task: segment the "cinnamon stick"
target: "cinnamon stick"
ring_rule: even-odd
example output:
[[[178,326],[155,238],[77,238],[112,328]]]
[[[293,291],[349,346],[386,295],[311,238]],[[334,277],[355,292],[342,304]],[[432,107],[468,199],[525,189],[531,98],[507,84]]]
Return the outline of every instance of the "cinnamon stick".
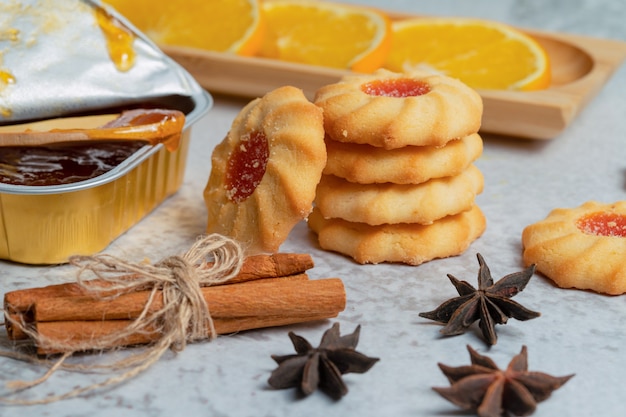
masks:
[[[345,307],[345,294],[342,281],[337,278],[301,281],[297,280],[248,282],[234,285],[207,287],[201,289],[203,296],[209,307],[211,317],[229,318],[255,316],[290,315],[300,316],[308,314],[322,314],[340,311]],[[89,297],[44,298],[37,301],[34,308],[34,319],[35,323],[58,321],[88,321],[130,319],[138,318],[148,303],[150,295],[150,291],[140,291],[121,295],[115,298],[102,300]],[[148,314],[164,309],[163,295],[159,290],[148,308]]]
[[[226,282],[230,284],[259,279],[273,277],[282,277],[302,273],[314,267],[314,263],[312,257],[308,254],[282,253],[277,253],[273,254],[265,254],[249,256],[245,259],[239,274]],[[207,265],[212,267],[212,264]]]
[[[60,342],[78,348],[77,350],[93,350],[93,340],[116,334],[125,330],[133,322],[130,320],[111,320],[107,321],[65,321],[37,323],[36,330],[45,340],[53,342],[49,344],[43,343],[37,346],[37,354],[44,355],[62,353],[64,352],[56,347],[54,342]],[[216,332],[219,335],[234,333],[247,330],[258,329],[321,320],[338,316],[336,315],[316,315],[312,314],[304,316],[281,316],[239,317],[234,319],[224,318],[217,318],[213,320]],[[117,343],[98,347],[103,349],[144,344],[157,340],[161,335],[157,328],[148,328],[141,332],[137,332],[122,340],[117,340]]]

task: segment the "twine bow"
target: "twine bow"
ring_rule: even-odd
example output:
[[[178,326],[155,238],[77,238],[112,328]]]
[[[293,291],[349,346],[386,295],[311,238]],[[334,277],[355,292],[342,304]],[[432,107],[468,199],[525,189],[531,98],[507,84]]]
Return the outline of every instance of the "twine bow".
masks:
[[[158,360],[167,350],[182,351],[188,342],[204,339],[212,340],[217,335],[211,317],[208,304],[202,295],[201,288],[227,281],[240,271],[244,258],[243,248],[235,241],[219,234],[212,234],[199,238],[184,255],[168,257],[153,265],[146,263],[133,263],[110,255],[78,256],[70,258],[70,263],[78,267],[77,282],[93,294],[103,299],[134,291],[149,290],[151,294],[141,314],[122,332],[93,339],[80,345],[75,344],[65,345],[63,341],[44,340],[32,329],[23,329],[34,341],[67,353],[52,363],[51,369],[43,377],[33,381],[14,381],[9,384],[14,390],[21,390],[45,382],[58,368],[69,369],[75,368],[62,363],[75,352],[87,350],[97,350],[116,345],[115,341],[124,339],[136,332],[157,329],[161,336],[145,350],[103,367],[112,370],[129,369],[123,373],[96,384],[77,388],[65,394],[27,402],[13,401],[2,398],[0,402],[19,404],[29,404],[48,403],[76,396],[86,392],[125,381],[147,369]],[[149,312],[150,304],[158,292],[163,293],[163,308],[155,312]],[[22,355],[6,355],[14,358],[25,359]],[[91,276],[85,280],[85,275]]]
[[[164,305],[162,309],[149,315],[147,313],[150,302],[146,303],[143,314],[132,324],[136,328],[145,328],[149,325],[159,325],[163,334],[163,338],[171,342],[170,347],[176,351],[183,350],[187,342],[205,339],[213,339],[216,335],[207,303],[202,295],[201,288],[227,281],[238,273],[243,262],[244,256],[241,246],[232,239],[216,234],[212,234],[198,239],[184,255],[168,257],[153,265],[146,263],[134,263],[108,255],[71,257],[70,263],[80,268],[77,275],[77,280],[90,291],[100,292],[118,295],[139,290],[151,290],[151,301],[158,291],[162,291]],[[92,281],[86,281],[83,277],[85,273],[90,273],[90,279],[95,277],[104,284],[94,286]],[[126,334],[120,334],[116,337],[125,338]]]

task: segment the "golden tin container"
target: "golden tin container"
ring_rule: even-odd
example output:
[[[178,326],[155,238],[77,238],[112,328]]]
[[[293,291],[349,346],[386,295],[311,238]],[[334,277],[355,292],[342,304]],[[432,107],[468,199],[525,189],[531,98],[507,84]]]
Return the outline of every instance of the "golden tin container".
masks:
[[[192,125],[212,107],[212,97],[204,91],[189,99],[192,103],[191,110],[186,113],[186,119],[179,147],[174,151],[168,151],[162,144],[142,147],[114,169],[92,179],[69,184],[45,186],[23,186],[0,183],[0,258],[27,264],[50,264],[66,262],[71,255],[89,255],[100,251],[156,207],[166,198],[176,192],[182,183],[185,169]]]
[[[115,113],[138,108],[156,108],[178,110],[186,115],[179,147],[172,152],[163,145],[140,146],[125,150],[130,156],[117,158],[112,169],[92,178],[73,182],[14,183],[0,182],[0,259],[31,264],[50,264],[66,262],[71,255],[91,255],[103,249],[179,188],[183,179],[192,125],[211,108],[212,98],[183,68],[168,57],[151,41],[122,16],[97,0],[19,0],[0,3],[0,128],[15,128],[24,123],[48,121],[71,117]],[[81,127],[66,125],[60,129],[76,129]],[[53,163],[44,158],[42,164]]]

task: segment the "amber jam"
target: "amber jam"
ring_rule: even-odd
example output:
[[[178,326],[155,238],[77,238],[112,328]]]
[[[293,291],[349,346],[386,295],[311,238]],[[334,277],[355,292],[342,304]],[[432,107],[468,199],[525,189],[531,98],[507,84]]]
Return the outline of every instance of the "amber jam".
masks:
[[[626,215],[607,212],[596,212],[584,216],[578,219],[576,225],[583,233],[600,236],[606,236],[626,238]]]
[[[120,164],[145,144],[145,142],[134,141],[130,142],[101,142],[97,144],[72,145],[39,147],[0,147],[0,182],[8,184],[31,186],[43,186],[68,184],[90,179],[106,173]]]
[[[423,95],[429,93],[431,90],[430,85],[422,81],[406,78],[395,79],[377,80],[363,84],[361,88],[364,93],[374,96],[403,97],[411,97]]]
[[[269,148],[266,136],[260,132],[253,132],[241,138],[239,146],[232,152],[227,163],[226,176],[225,181],[229,199],[234,202],[239,203],[248,198],[254,191],[261,181],[265,173],[269,156]]]
[[[110,58],[118,70],[123,72],[128,70],[133,67],[135,60],[135,52],[133,45],[135,38],[134,34],[119,21],[109,14],[104,10],[99,7],[94,10],[98,24],[106,40]]]

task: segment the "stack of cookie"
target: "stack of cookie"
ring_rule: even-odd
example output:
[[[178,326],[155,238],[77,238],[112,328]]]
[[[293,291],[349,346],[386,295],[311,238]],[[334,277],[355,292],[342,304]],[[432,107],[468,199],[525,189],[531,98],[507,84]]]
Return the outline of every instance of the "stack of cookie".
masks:
[[[415,265],[434,259],[460,254],[483,233],[487,222],[474,200],[483,189],[483,176],[473,163],[482,152],[482,141],[478,133],[482,115],[482,100],[476,92],[459,81],[445,76],[419,73],[401,74],[381,70],[373,74],[347,76],[337,83],[323,87],[316,93],[315,104],[323,109],[327,151],[327,163],[316,194],[315,207],[308,220],[309,227],[317,234],[321,248],[352,256],[358,263],[399,262]]]

